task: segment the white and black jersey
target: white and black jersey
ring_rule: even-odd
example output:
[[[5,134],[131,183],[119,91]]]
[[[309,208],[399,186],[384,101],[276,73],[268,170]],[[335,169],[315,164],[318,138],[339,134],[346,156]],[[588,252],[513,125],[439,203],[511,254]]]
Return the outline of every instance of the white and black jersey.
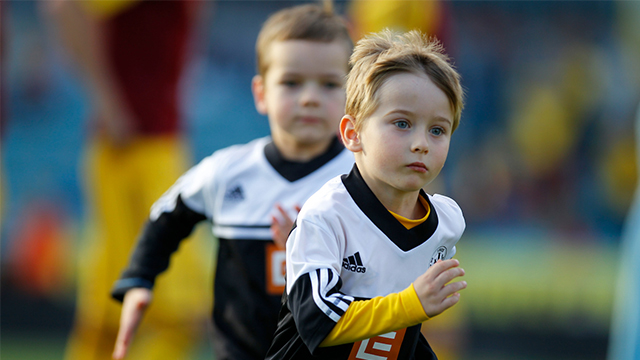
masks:
[[[450,259],[456,252],[455,245],[464,231],[465,223],[460,207],[450,198],[439,195],[430,196],[421,191],[421,196],[427,200],[431,210],[425,222],[411,229],[406,229],[379,201],[363,180],[356,166],[349,174],[333,178],[305,203],[287,242],[286,261],[287,284],[277,331],[266,359],[436,359],[427,342],[421,334],[419,325],[354,343],[330,347],[318,347],[354,300],[364,300],[399,292],[405,289],[439,259]]]
[[[213,319],[215,331],[214,344],[217,359],[263,359],[275,331],[280,303],[285,284],[284,275],[285,252],[275,246],[270,232],[271,216],[275,214],[274,204],[278,203],[292,212],[288,215],[295,219],[295,205],[300,206],[327,181],[338,175],[347,173],[354,163],[353,155],[336,138],[325,153],[308,162],[302,163],[285,160],[268,136],[243,145],[232,146],[215,152],[184,174],[152,207],[150,218],[137,244],[128,267],[114,287],[112,295],[121,301],[125,292],[132,287],[152,287],[157,275],[168,267],[171,254],[177,249],[181,240],[188,236],[197,222],[206,219],[212,221],[212,234],[220,240],[215,278]]]

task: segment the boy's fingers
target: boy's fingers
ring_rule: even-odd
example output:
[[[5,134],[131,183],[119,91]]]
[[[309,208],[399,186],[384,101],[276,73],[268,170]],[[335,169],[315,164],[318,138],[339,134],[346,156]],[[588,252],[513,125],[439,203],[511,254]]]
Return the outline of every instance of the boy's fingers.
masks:
[[[126,309],[127,313],[123,315],[122,322],[118,334],[114,351],[114,359],[122,359],[126,354],[130,343],[142,317],[142,314],[147,305],[142,304],[136,304]]]
[[[441,273],[437,276],[435,280],[444,286],[446,284],[458,277],[464,276],[465,272],[464,269],[457,267],[453,267],[455,268],[450,268]]]
[[[136,325],[129,322],[123,322],[119,330],[113,354],[113,359],[123,359],[127,352],[131,337]],[[135,320],[132,321],[135,322]]]
[[[280,248],[285,248],[286,243],[289,232],[293,225],[293,221],[285,209],[277,202],[274,206],[280,214],[279,216],[272,215],[271,220],[272,220],[271,229],[273,240]],[[296,211],[300,211],[301,207],[296,204],[294,207]]]
[[[113,359],[123,359],[127,352],[136,330],[142,319],[144,312],[151,302],[152,298],[152,294],[150,290],[141,288],[135,288],[128,291],[124,299],[120,321],[120,326],[117,337],[115,346],[112,355]]]
[[[272,216],[272,224],[270,229],[272,234],[272,238],[276,245],[282,248],[284,248],[285,247],[286,239],[281,229],[282,225],[278,221],[278,219],[274,216]]]
[[[116,342],[116,344],[113,352],[112,357],[114,360],[118,360],[123,359],[126,354],[127,350],[127,345],[123,342],[125,341],[120,339],[120,335],[118,335],[118,339]]]
[[[442,311],[443,311],[453,306],[460,301],[460,295],[459,293],[455,293],[450,296],[444,299],[442,303],[441,302],[442,307]]]
[[[276,203],[275,206],[276,208],[287,222],[291,222],[293,221],[285,209],[278,203]],[[294,208],[296,212],[300,212],[301,208],[301,206],[299,205],[295,205]]]
[[[276,204],[275,206],[280,213],[283,217],[286,220],[284,221],[290,222],[291,220],[288,214],[282,207],[280,204]]]
[[[433,265],[428,269],[426,273],[432,280],[436,280],[442,273],[449,269],[459,266],[459,261],[456,259],[451,259],[447,260],[440,260]]]
[[[447,285],[443,288],[441,292],[441,296],[446,297],[444,298],[449,297],[453,295],[466,288],[468,286],[467,285],[466,281],[459,281],[457,282],[451,283]]]
[[[456,267],[459,266],[459,261],[456,259],[450,259],[446,260],[438,260],[435,264],[430,267],[433,268],[439,273],[440,273],[450,268]]]

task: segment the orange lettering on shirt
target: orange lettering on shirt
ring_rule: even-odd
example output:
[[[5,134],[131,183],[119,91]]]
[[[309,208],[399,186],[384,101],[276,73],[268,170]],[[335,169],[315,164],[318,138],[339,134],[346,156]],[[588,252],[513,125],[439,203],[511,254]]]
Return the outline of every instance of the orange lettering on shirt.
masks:
[[[286,263],[285,265],[286,255],[285,250],[280,248],[276,245],[271,243],[266,245],[266,289],[268,294],[275,295],[281,295],[285,288],[285,277]]]
[[[406,330],[406,328],[400,330],[381,335],[368,339],[360,341],[355,343],[348,359],[351,360],[397,360]]]

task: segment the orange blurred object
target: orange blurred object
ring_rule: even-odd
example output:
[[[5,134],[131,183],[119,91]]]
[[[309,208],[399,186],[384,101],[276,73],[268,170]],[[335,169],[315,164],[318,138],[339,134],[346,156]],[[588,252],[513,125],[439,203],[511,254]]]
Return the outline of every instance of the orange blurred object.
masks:
[[[45,296],[58,293],[65,281],[68,265],[68,243],[63,230],[63,219],[50,204],[36,204],[27,210],[10,246],[7,272],[12,283],[17,287],[32,294]]]

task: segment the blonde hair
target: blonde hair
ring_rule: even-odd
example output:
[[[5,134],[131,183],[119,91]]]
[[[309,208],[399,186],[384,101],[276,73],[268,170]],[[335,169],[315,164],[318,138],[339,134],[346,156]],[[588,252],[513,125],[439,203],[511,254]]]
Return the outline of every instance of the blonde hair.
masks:
[[[351,70],[347,77],[346,90],[347,95],[346,104],[346,114],[354,116],[356,129],[360,129],[364,119],[374,111],[378,105],[377,92],[386,79],[397,72],[412,72],[426,74],[434,83],[437,87],[443,91],[449,100],[454,117],[452,131],[456,129],[459,123],[464,103],[464,96],[460,81],[460,76],[454,68],[439,41],[434,38],[429,38],[419,31],[415,30],[402,34],[386,29],[378,33],[371,34],[358,41],[350,60]]]
[[[270,16],[264,24],[258,36],[256,44],[257,68],[259,75],[265,76],[271,62],[268,56],[271,44],[276,41],[297,40],[306,40],[330,43],[337,39],[345,42],[345,52],[351,53],[353,45],[346,22],[343,18],[334,13],[332,0],[323,0],[322,5],[316,4],[300,5],[283,9]]]

